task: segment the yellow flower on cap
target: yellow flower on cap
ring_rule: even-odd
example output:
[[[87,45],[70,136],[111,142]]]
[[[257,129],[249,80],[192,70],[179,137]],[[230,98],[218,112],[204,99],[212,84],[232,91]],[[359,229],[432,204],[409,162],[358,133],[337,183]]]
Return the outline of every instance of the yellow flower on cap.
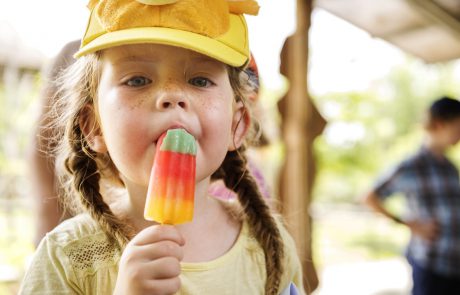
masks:
[[[259,5],[253,0],[115,0],[91,0],[87,6],[91,11],[90,19],[80,49],[74,56],[78,57],[107,48],[128,44],[151,43],[170,45],[190,49],[211,57],[233,66],[243,66],[249,61],[249,50],[247,26],[243,14],[258,14]]]
[[[162,5],[171,4],[176,2],[179,0],[137,0],[138,2],[149,5]]]
[[[238,14],[244,14],[257,15],[259,10],[259,6],[256,1],[248,0],[227,0],[229,5],[229,9],[231,13]]]

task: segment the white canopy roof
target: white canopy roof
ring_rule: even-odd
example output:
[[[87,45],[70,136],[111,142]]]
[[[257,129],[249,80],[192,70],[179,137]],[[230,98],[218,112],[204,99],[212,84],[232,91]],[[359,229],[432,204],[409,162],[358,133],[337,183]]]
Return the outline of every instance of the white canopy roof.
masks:
[[[316,0],[315,5],[328,11],[368,32],[373,36],[388,41],[401,49],[430,63],[442,62],[460,58],[460,1],[456,0]]]

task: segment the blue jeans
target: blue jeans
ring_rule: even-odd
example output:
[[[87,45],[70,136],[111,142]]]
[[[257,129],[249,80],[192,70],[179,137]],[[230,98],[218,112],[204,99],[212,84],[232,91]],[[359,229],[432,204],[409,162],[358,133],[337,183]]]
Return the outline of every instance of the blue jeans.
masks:
[[[413,288],[412,295],[460,295],[460,277],[451,277],[438,274],[428,269],[423,268],[419,266],[416,262],[409,258],[408,261],[412,268]]]

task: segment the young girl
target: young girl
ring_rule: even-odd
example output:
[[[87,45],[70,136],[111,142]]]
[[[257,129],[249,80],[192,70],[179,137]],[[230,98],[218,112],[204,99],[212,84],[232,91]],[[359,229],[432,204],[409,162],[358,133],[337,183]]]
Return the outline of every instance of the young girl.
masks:
[[[98,0],[89,2],[91,16],[76,61],[63,78],[63,97],[68,113],[59,117],[66,121],[65,136],[68,147],[64,159],[74,195],[79,199],[84,212],[60,225],[43,239],[22,284],[21,294],[63,293],[92,294],[250,294],[303,294],[302,274],[294,243],[279,220],[274,218],[247,169],[244,153],[246,137],[250,138],[251,120],[247,99],[249,81],[243,70],[249,59],[247,28],[242,13],[257,13],[257,3],[250,1],[200,0]],[[194,136],[197,143],[196,169],[195,210],[193,222],[174,226],[157,224],[143,218],[145,199],[157,141],[161,134],[171,128],[182,128]],[[208,187],[211,181],[220,179],[237,193],[239,202],[229,204],[208,196]],[[121,185],[127,193],[119,194],[109,189],[99,190],[102,181]]]

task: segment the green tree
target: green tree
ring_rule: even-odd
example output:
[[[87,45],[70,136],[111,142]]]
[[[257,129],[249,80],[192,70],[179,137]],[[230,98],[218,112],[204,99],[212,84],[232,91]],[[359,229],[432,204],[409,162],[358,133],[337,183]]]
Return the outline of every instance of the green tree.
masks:
[[[318,163],[318,176],[314,194],[315,201],[324,201],[355,202],[358,196],[364,192],[382,170],[389,168],[403,157],[418,148],[422,139],[421,124],[426,109],[432,100],[442,95],[448,95],[456,97],[460,94],[460,87],[455,80],[455,63],[450,63],[439,65],[427,65],[417,60],[408,58],[405,64],[393,69],[389,74],[363,92],[337,93],[331,93],[315,98],[315,102],[328,120],[328,125],[324,133],[314,145]],[[452,158],[459,157],[454,152]]]

